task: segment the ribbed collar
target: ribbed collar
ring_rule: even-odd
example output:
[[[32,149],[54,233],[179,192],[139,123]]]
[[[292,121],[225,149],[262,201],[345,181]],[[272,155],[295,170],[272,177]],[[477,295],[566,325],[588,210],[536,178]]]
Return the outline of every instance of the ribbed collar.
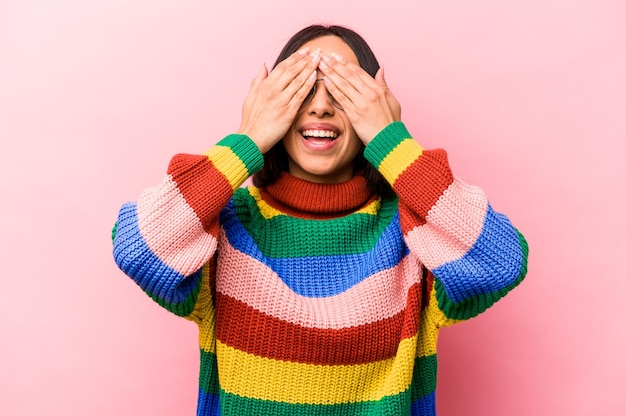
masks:
[[[277,181],[261,190],[262,196],[268,204],[290,215],[310,217],[333,217],[346,215],[362,207],[375,197],[368,188],[364,176],[358,174],[346,182],[335,184],[323,184],[315,183],[294,177],[288,173],[283,172]]]

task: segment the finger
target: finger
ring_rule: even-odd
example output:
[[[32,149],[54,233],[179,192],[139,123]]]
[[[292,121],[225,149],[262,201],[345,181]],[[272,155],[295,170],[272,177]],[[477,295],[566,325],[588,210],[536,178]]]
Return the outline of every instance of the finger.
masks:
[[[260,71],[257,77],[258,78],[261,80],[267,77],[268,75],[268,71],[267,67],[265,63],[263,63]]]
[[[344,71],[339,72],[335,61],[325,55],[320,63],[320,68],[324,75],[326,82],[325,83],[329,92],[346,111],[349,106],[353,107],[356,102],[362,94],[363,86],[358,87],[358,82],[354,82],[352,78],[354,76]]]
[[[361,66],[347,61],[340,55],[333,53],[332,57],[329,61],[335,72],[351,83],[356,90],[362,93],[364,90],[373,88],[378,86],[374,78],[371,77]]]
[[[285,98],[290,106],[297,106],[298,109],[310,91],[317,78],[317,69],[320,57],[318,52],[313,52],[310,63],[305,66],[300,73],[287,84],[282,92]]]
[[[297,110],[300,108],[304,100],[307,96],[313,87],[318,78],[318,70],[313,70],[301,85],[294,82],[290,87],[294,89],[291,99],[288,106]],[[298,89],[297,85],[301,86]]]
[[[250,104],[255,101],[258,95],[258,91],[264,79],[267,78],[268,73],[267,68],[265,64],[263,64],[256,76],[252,79],[250,87],[247,95],[245,99],[243,109],[245,113],[246,108],[253,104]]]
[[[350,64],[346,65],[346,69],[351,71],[353,75],[349,80],[355,88],[360,93],[364,93],[373,92],[380,93],[384,92],[386,88],[384,84],[377,81],[358,65]],[[341,71],[341,66],[339,66],[339,71]]]
[[[309,46],[298,50],[282,61],[277,64],[274,70],[290,66],[303,59],[309,54],[310,50]]]
[[[394,121],[399,121],[401,118],[401,109],[400,104],[391,91],[385,79],[384,67],[382,65],[377,72],[375,78],[376,81],[383,85],[386,91],[386,98],[388,102],[394,118]]]
[[[319,62],[321,58],[320,49],[318,49],[310,54],[308,62],[306,64],[285,88],[289,92],[293,94],[303,86],[307,81],[312,72],[316,72],[318,68]]]
[[[257,87],[268,75],[268,71],[266,66],[265,63],[264,63],[259,71],[252,81],[250,90],[251,90]]]
[[[387,93],[387,95],[392,95],[389,87],[386,81],[385,76],[385,71],[384,66],[381,66],[377,72],[375,78],[376,82],[377,82],[384,87]]]
[[[341,107],[346,113],[350,113],[354,109],[354,104],[352,100],[340,89],[337,86],[325,72],[324,74],[323,81],[328,92]]]
[[[315,58],[319,55],[319,49],[311,53],[308,53],[309,48],[305,48],[291,55],[291,56],[280,63],[273,69],[268,78],[278,89],[283,90],[298,76],[304,71],[309,75],[312,70],[317,66],[317,62],[314,62]]]
[[[380,88],[380,84],[375,81],[372,77],[359,66],[345,61],[340,55],[333,54],[333,58],[325,57],[324,62],[320,63],[320,67],[323,69],[324,73],[328,75],[337,87],[352,101],[359,100],[361,96],[370,94]]]

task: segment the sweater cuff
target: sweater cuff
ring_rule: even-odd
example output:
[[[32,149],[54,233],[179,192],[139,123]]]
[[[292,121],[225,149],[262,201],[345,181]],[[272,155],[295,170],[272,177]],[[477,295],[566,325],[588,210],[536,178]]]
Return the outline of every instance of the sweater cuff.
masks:
[[[252,140],[251,138],[246,135],[240,134],[230,134],[216,144],[219,146],[229,147],[234,154],[238,157],[245,166],[250,176],[251,175],[259,171],[263,166],[263,155],[257,146]]]
[[[241,185],[244,181],[262,168],[264,162],[263,155],[257,146],[248,136],[240,134],[230,134],[218,142],[215,146],[205,153],[214,165],[229,181],[234,189]]]
[[[405,126],[401,121],[391,123],[387,126],[376,135],[365,148],[364,155],[368,161],[378,168],[387,155],[388,155],[404,140],[411,137]]]
[[[394,122],[381,131],[369,144],[365,149],[364,155],[388,181],[391,185],[395,187],[396,182],[400,176],[404,172],[422,156],[424,150],[411,136],[402,122]]]

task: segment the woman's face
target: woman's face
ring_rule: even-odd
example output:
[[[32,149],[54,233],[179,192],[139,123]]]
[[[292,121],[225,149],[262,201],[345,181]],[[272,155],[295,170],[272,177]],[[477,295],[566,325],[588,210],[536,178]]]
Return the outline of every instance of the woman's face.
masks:
[[[353,175],[353,161],[361,146],[361,142],[344,112],[336,107],[329,96],[323,81],[316,81],[316,94],[302,105],[290,129],[282,140],[289,158],[289,171],[293,176],[318,183],[340,183],[349,180]],[[323,36],[307,42],[303,47],[309,47],[311,52],[320,48],[323,55],[339,54],[346,60],[358,65],[358,59],[350,47],[341,38],[334,36]],[[318,69],[318,80],[324,75]]]

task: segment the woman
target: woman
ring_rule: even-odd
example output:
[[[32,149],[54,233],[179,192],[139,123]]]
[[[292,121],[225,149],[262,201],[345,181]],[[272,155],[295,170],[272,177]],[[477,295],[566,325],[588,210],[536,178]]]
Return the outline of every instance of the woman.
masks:
[[[383,72],[365,41],[353,31],[340,27],[311,26],[297,33],[286,45],[269,75],[264,66],[254,80],[243,106],[242,122],[237,134],[228,135],[203,155],[174,155],[162,185],[143,191],[137,202],[123,205],[114,232],[114,257],[120,268],[161,306],[199,324],[201,359],[198,415],[435,415],[436,347],[438,329],[481,313],[523,280],[526,272],[527,244],[505,216],[493,211],[481,189],[465,184],[451,173],[444,150],[424,150],[409,134],[400,120],[400,107],[384,82]],[[254,186],[239,188],[252,174]]]

